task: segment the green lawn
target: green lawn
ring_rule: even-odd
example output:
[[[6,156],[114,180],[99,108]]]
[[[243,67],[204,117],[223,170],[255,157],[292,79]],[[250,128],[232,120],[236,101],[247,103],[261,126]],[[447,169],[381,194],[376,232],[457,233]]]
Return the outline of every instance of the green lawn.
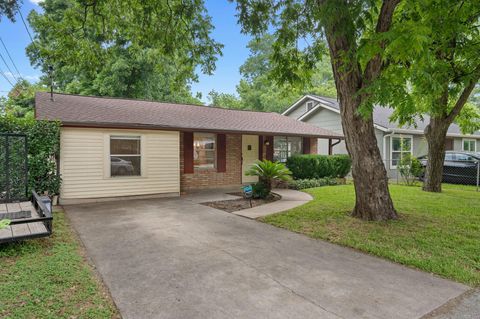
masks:
[[[480,192],[476,192],[474,187],[461,187],[446,185],[442,194],[421,192],[420,187],[412,186],[390,185],[391,194],[400,216],[399,220],[387,222],[365,222],[349,216],[354,204],[354,191],[352,185],[321,187],[307,190],[315,199],[304,205],[288,211],[263,218],[264,222],[311,236],[354,248],[429,272],[473,286],[480,286]]]
[[[54,235],[50,238],[32,240],[15,244],[0,245],[0,318],[107,318],[118,317],[118,314],[109,297],[83,256],[81,248],[69,225],[63,213],[54,213]]]

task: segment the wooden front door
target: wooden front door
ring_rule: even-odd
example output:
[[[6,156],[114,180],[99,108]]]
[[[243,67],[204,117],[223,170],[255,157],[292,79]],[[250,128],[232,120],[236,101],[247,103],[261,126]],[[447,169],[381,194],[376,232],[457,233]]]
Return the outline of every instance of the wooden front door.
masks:
[[[256,160],[258,160],[259,148],[259,139],[257,135],[242,135],[242,183],[253,183],[258,181],[258,178],[255,176],[248,176],[244,174],[250,169],[251,165],[255,163]]]

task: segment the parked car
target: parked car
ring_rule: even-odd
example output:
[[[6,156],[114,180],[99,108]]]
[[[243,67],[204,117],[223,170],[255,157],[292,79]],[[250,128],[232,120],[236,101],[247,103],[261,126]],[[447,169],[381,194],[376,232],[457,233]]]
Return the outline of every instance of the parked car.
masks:
[[[447,151],[445,154],[443,177],[443,182],[459,184],[471,184],[476,185],[477,183],[478,166],[480,162],[480,152]],[[418,158],[425,168],[427,164],[427,155]],[[420,177],[423,181],[424,174]]]
[[[134,170],[134,169],[133,165],[131,161],[128,161],[118,157],[111,157],[111,172],[112,176],[125,176],[132,175]]]

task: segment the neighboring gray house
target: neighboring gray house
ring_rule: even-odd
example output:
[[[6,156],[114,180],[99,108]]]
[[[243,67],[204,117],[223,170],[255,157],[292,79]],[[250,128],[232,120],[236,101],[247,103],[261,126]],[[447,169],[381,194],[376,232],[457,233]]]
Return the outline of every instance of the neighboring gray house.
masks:
[[[424,135],[424,131],[429,119],[425,115],[425,121],[417,121],[417,127],[402,127],[395,123],[389,120],[394,110],[387,108],[376,107],[373,113],[373,117],[377,142],[383,159],[390,176],[396,176],[396,169],[399,161],[404,153],[410,153],[417,157],[427,154],[427,144]],[[342,129],[339,105],[338,101],[335,99],[313,95],[306,95],[299,100],[286,110],[282,114],[313,125],[338,133],[342,133]],[[446,150],[469,151],[480,151],[480,132],[470,135],[463,134],[457,124],[452,124],[447,132]],[[324,140],[318,140],[318,154],[346,154],[347,152],[344,140]]]

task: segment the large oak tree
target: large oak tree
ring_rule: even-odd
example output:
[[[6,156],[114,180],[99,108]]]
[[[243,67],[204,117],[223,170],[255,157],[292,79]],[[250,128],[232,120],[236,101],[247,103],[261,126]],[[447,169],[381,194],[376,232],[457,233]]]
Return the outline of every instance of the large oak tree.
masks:
[[[276,39],[274,45],[274,74],[280,79],[291,81],[302,80],[310,75],[313,68],[324,53],[325,43],[327,42],[340,106],[342,123],[348,151],[352,159],[352,172],[356,195],[356,202],[352,215],[367,220],[385,220],[398,218],[389,191],[387,174],[377,145],[372,117],[374,99],[365,90],[379,78],[385,67],[382,52],[389,43],[388,34],[392,26],[393,16],[401,0],[367,1],[325,0],[237,0],[238,16],[244,32],[258,35],[272,29]]]

